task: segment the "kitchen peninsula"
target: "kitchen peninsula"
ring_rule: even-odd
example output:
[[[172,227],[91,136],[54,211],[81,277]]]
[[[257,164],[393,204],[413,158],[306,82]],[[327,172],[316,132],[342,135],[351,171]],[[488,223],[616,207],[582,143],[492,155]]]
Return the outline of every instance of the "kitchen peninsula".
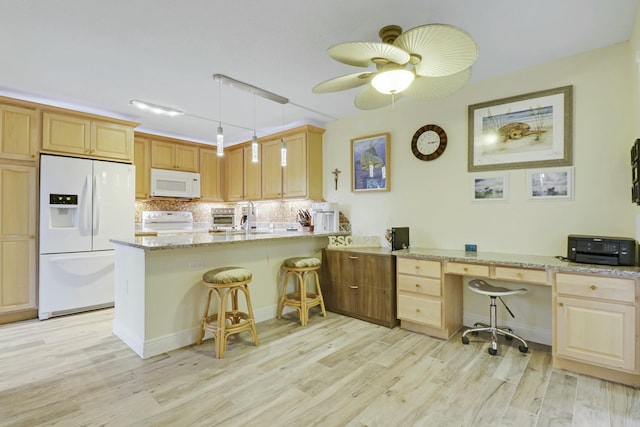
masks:
[[[227,233],[194,233],[148,237],[139,237],[129,240],[113,240],[115,248],[115,308],[114,333],[141,357],[146,358],[195,343],[206,298],[206,290],[201,283],[202,274],[212,268],[223,266],[239,266],[252,270],[253,279],[249,286],[255,318],[258,322],[275,317],[278,298],[278,282],[280,278],[280,266],[285,258],[309,254],[321,258],[321,250],[328,245],[329,236],[350,234],[346,233],[325,233],[278,231],[253,232],[248,235],[243,232],[236,231]]]

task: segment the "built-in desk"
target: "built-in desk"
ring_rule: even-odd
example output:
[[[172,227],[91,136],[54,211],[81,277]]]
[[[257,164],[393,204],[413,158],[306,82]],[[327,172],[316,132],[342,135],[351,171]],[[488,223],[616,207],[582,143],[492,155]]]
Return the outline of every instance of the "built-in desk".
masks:
[[[458,251],[420,248],[412,248],[393,252],[397,260],[397,311],[403,328],[447,339],[462,327],[462,285],[464,276],[535,284],[552,287],[553,336],[552,341],[554,366],[634,386],[640,386],[640,341],[637,336],[640,331],[640,267],[604,266],[566,262],[553,257]]]

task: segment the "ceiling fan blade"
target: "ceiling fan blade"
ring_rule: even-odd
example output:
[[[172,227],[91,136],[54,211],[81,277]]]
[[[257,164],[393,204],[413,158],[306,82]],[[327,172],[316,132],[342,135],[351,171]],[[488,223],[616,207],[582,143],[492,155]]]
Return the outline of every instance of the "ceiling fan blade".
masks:
[[[356,107],[362,110],[371,110],[381,108],[390,105],[402,97],[402,94],[389,95],[383,94],[379,92],[371,86],[367,86],[357,95],[354,102]]]
[[[313,93],[327,93],[345,90],[357,87],[369,83],[375,72],[362,72],[347,75],[331,79],[316,85],[313,89]]]
[[[477,58],[478,54],[477,45],[471,36],[459,28],[443,24],[428,24],[411,29],[402,34],[395,40],[394,45],[411,54],[418,55],[422,58],[416,65],[416,74],[420,76],[435,77],[447,76],[461,71],[471,66]]]
[[[408,53],[400,48],[387,43],[369,42],[348,42],[335,45],[328,49],[328,54],[334,59],[340,62],[350,65],[364,67],[374,63],[374,59],[382,59],[386,62],[393,62],[399,64],[404,64],[408,62],[410,58]]]
[[[406,96],[414,99],[425,100],[431,100],[440,99],[450,95],[457,91],[464,86],[471,76],[471,67],[457,73],[448,76],[438,77],[431,77],[417,76],[409,87],[402,92]]]

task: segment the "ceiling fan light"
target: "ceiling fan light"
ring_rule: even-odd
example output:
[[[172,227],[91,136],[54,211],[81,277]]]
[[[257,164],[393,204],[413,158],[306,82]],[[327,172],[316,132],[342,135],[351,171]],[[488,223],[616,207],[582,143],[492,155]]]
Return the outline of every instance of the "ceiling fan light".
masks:
[[[372,86],[379,92],[385,94],[396,94],[405,90],[412,82],[415,76],[411,71],[403,69],[398,69],[396,70],[385,71],[376,75],[371,82]]]

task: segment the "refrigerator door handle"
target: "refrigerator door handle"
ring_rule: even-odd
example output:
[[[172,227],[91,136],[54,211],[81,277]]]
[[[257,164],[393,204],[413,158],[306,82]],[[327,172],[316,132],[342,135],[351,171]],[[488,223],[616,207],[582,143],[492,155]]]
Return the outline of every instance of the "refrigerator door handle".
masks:
[[[93,234],[95,235],[99,234],[100,222],[100,196],[99,185],[97,176],[94,175],[93,180],[93,209],[92,207],[93,215]]]
[[[89,206],[87,206],[87,201],[89,194],[90,175],[86,175],[85,180],[82,191],[81,200],[79,208],[80,209],[78,223],[79,221],[79,231],[81,235],[88,235],[91,219],[91,211]]]

